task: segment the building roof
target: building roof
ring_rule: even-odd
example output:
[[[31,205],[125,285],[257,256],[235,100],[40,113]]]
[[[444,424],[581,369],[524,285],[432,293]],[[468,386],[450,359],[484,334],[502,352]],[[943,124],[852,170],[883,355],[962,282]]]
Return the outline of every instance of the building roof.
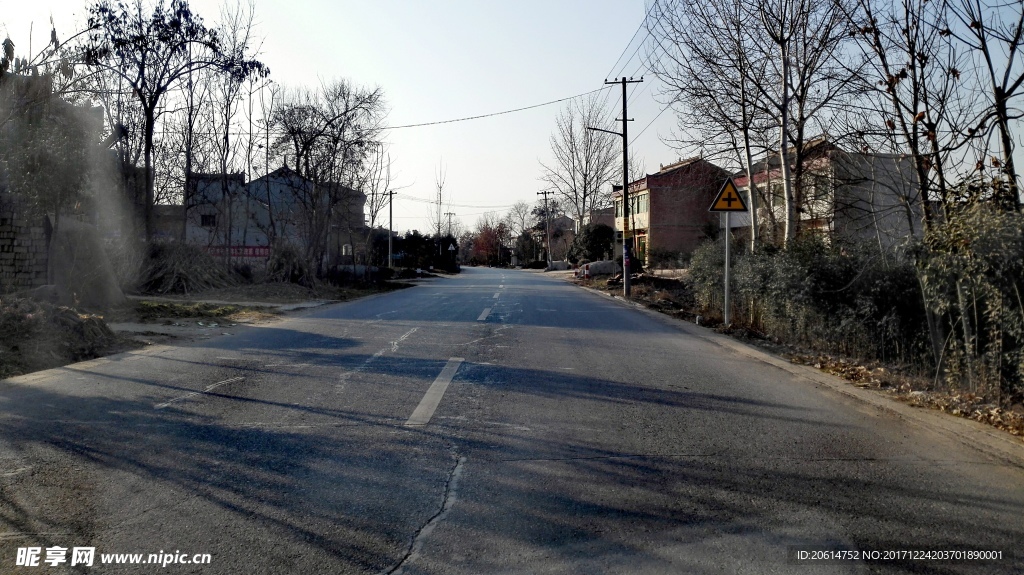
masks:
[[[817,159],[825,156],[829,153],[840,148],[828,140],[826,136],[821,136],[811,139],[805,142],[803,147],[805,160]],[[772,152],[753,164],[751,168],[751,172],[761,172],[774,170],[779,168],[780,162],[778,152]],[[787,158],[791,158],[795,152],[794,147],[787,147],[786,154]],[[737,174],[745,175],[745,169]]]
[[[631,182],[630,187],[631,192],[663,187],[663,180],[670,180],[685,173],[698,169],[711,170],[725,174],[725,170],[701,157],[697,157],[683,159],[668,165],[661,165],[659,171]],[[622,185],[613,185],[613,197],[621,196]]]

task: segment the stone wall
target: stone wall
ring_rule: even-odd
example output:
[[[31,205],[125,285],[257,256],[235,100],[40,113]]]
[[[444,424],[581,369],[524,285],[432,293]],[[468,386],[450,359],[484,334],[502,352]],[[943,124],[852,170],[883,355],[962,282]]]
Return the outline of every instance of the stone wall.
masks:
[[[5,293],[47,285],[48,240],[45,228],[41,225],[33,225],[23,216],[18,214],[13,202],[0,198],[0,292]]]

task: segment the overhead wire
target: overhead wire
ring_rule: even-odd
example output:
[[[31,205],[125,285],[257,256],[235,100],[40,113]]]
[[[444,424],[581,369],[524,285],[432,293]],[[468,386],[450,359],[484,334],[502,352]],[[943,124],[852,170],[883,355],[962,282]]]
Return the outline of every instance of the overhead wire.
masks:
[[[480,205],[458,204],[442,202],[442,205],[449,207],[457,207],[473,209],[499,209],[511,207],[513,204],[503,205]],[[438,201],[406,195],[396,195],[396,201],[401,201],[405,200],[427,204],[436,204]]]
[[[503,115],[527,110],[563,102],[595,93],[607,89],[607,85],[600,88],[572,96],[546,102],[504,111],[453,119],[438,121],[387,127],[386,130],[390,130],[429,126],[460,122],[480,119]]]

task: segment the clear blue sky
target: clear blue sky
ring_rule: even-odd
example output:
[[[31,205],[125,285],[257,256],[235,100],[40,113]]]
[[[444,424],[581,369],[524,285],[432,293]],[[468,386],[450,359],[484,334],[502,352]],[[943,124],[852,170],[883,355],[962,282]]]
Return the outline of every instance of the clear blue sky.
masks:
[[[390,110],[388,125],[396,126],[474,116],[534,105],[602,88],[605,77],[645,75],[630,101],[631,140],[663,110],[655,97],[660,84],[641,66],[645,48],[633,53],[638,41],[629,42],[645,17],[645,0],[526,0],[512,3],[474,0],[329,0],[303,1],[254,0],[259,35],[265,38],[260,58],[270,66],[273,80],[284,85],[314,87],[321,82],[345,77],[358,84],[383,87]],[[470,228],[482,212],[498,211],[518,200],[534,202],[541,187],[539,162],[550,157],[549,139],[562,103],[491,118],[426,127],[391,130],[388,134],[397,186],[405,186],[395,198],[395,228],[428,230],[429,215],[437,207],[414,199],[435,200],[435,174],[442,165],[446,174],[444,210],[454,212]],[[0,1],[0,34],[9,34],[21,55],[27,55],[29,25],[34,23],[34,45],[47,42],[51,15],[64,38],[85,18],[84,0]],[[679,156],[658,137],[670,135],[674,122],[671,111],[664,112],[631,146],[650,172]],[[218,17],[221,1],[192,0],[193,10],[211,22]],[[610,105],[621,109],[618,86],[610,88]]]

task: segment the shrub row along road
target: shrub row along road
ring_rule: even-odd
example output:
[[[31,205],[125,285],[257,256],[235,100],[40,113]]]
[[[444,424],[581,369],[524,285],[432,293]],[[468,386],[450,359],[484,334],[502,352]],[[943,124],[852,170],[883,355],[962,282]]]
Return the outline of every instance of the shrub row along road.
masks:
[[[469,268],[463,274],[410,289],[330,307],[188,346],[153,348],[5,381],[0,386],[0,572],[151,573],[154,565],[100,564],[102,554],[169,553],[177,560],[209,553],[210,564],[171,564],[162,573],[659,573],[1014,572],[1024,562],[1024,475],[1018,446],[1002,453],[972,446],[983,434],[966,424],[930,426],[940,415],[909,417],[855,399],[782,363],[766,363],[698,327],[654,316],[541,274]],[[794,552],[816,546],[850,550],[1002,551],[1004,559],[992,562],[908,560],[798,566]],[[95,547],[94,567],[85,568],[45,564],[47,548]],[[18,548],[42,547],[41,566],[17,571]]]

